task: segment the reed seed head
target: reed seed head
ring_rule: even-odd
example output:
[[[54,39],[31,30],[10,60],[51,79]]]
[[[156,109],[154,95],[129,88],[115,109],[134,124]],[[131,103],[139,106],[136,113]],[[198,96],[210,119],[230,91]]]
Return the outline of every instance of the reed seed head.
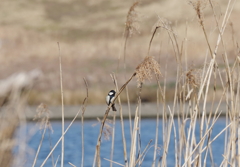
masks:
[[[195,88],[199,87],[199,86],[201,83],[201,79],[202,69],[197,69],[191,68],[190,70],[186,72],[186,82],[190,85]]]
[[[126,21],[125,26],[125,32],[124,34],[126,38],[130,37],[131,35],[135,33],[139,33],[140,32],[139,29],[139,16],[138,11],[137,13],[135,9],[139,4],[138,0],[137,2],[134,3],[130,8],[128,12]]]
[[[113,129],[111,125],[112,124],[112,120],[108,119],[106,119],[103,130],[104,138],[106,140],[110,140],[110,138],[112,135],[112,131]],[[101,121],[98,117],[97,119],[100,124],[101,124]]]
[[[37,120],[38,122],[39,124],[40,122],[40,129],[49,128],[52,132],[53,130],[51,124],[49,120],[50,116],[50,110],[49,110],[47,105],[43,103],[42,103],[37,107],[36,114],[33,120]]]
[[[194,10],[195,10],[199,20],[200,24],[203,25],[203,21],[204,19],[203,14],[203,10],[207,5],[207,1],[205,0],[190,0],[189,3],[189,4],[193,6]]]
[[[161,74],[160,67],[159,63],[155,60],[153,56],[147,56],[147,58],[146,56],[144,60],[141,64],[140,63],[136,69],[136,75],[138,83],[138,87],[140,87],[143,82],[147,79],[152,79],[152,73],[154,73],[158,79]]]
[[[192,73],[193,69],[192,69],[188,71],[186,75],[187,81],[187,83],[194,87],[195,87],[199,86],[197,85],[195,77]]]

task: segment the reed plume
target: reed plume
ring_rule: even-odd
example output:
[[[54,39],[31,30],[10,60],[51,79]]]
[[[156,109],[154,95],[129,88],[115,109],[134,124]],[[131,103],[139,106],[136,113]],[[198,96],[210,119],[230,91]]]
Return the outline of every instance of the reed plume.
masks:
[[[207,2],[204,0],[190,0],[189,2],[190,6],[191,4],[192,6],[196,12],[198,18],[201,25],[203,26],[203,22],[204,18],[203,11],[207,5]]]
[[[186,82],[194,88],[195,88],[199,87],[200,83],[200,72],[196,69],[191,69],[187,71],[186,76]]]
[[[110,136],[112,136],[112,133],[113,129],[111,125],[113,122],[112,120],[108,119],[106,119],[106,120],[103,131],[105,141],[106,140],[110,140]],[[100,118],[97,118],[98,122],[101,123],[101,122]]]
[[[34,167],[36,164],[38,156],[40,152],[41,146],[42,148],[42,143],[45,135],[46,129],[49,129],[52,133],[53,131],[52,127],[49,120],[49,118],[50,110],[49,110],[47,105],[43,103],[41,103],[38,107],[36,111],[36,114],[33,120],[37,120],[40,125],[39,128],[41,130],[43,130],[41,139],[36,153],[32,167]],[[54,164],[54,160],[52,155],[52,164]]]
[[[43,103],[42,103],[37,107],[36,112],[36,114],[33,120],[35,121],[39,121],[38,122],[40,125],[39,129],[40,127],[40,129],[44,129],[45,126],[51,130],[52,130],[51,124],[49,120],[50,116],[50,110],[49,110],[47,105]]]
[[[133,4],[130,8],[128,12],[126,21],[125,23],[125,27],[124,34],[126,38],[130,37],[131,35],[135,33],[139,33],[139,21],[138,12],[136,12],[136,8],[139,4],[138,0],[137,2],[133,3]]]
[[[159,79],[159,76],[161,76],[160,66],[158,62],[155,60],[153,56],[149,56],[145,57],[145,58],[142,63],[137,66],[136,70],[136,74],[138,85],[139,88],[145,80],[148,79],[148,80],[152,79],[152,73],[154,73]]]

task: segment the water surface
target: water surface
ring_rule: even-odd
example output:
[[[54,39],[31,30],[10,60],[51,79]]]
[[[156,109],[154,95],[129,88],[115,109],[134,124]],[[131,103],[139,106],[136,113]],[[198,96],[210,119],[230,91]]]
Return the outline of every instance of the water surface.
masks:
[[[82,151],[81,142],[81,121],[75,121],[65,136],[65,166],[70,166],[69,163],[70,162],[76,166],[80,166],[81,162]],[[94,158],[95,151],[95,147],[97,142],[97,138],[99,133],[100,125],[97,120],[93,120],[89,121],[85,121],[84,126],[84,143],[85,149],[84,166],[88,167],[92,166]],[[146,146],[151,139],[153,140],[141,166],[150,166],[153,161],[153,156],[155,139],[156,123],[156,119],[141,119],[141,143],[140,143],[142,152]],[[33,130],[36,125],[34,122],[28,122],[26,126],[27,132],[24,127],[19,129],[17,135],[19,139],[24,138],[20,135],[27,133],[26,141],[27,140],[26,154],[25,158],[26,162],[25,166],[31,166],[33,162],[35,154],[37,150],[43,131],[36,130],[33,135],[29,135]],[[56,121],[51,123],[53,131],[50,133],[47,131],[43,141],[42,145],[37,161],[36,166],[40,166],[50,151],[50,147],[54,145],[57,142],[61,135],[61,121]],[[115,138],[114,161],[119,163],[124,164],[122,138],[121,125],[119,120],[117,120],[115,130]],[[222,156],[224,149],[224,132],[217,140],[213,142],[212,146],[212,150],[215,163],[218,167],[222,160]],[[109,166],[109,161],[102,159],[105,158],[110,159],[111,149],[111,142],[111,136],[109,140],[102,139],[101,154],[102,166]],[[175,163],[175,152],[174,135],[172,130],[171,137],[167,158],[168,166],[172,167]],[[52,157],[48,160],[45,166],[52,166],[53,160],[55,164],[57,161],[57,166],[60,166],[61,146],[61,142],[55,150]],[[127,152],[129,157],[131,138],[130,133],[129,122],[127,119],[124,123],[125,130],[125,134],[127,146]],[[157,156],[158,160],[163,154],[162,148],[164,143],[163,143],[162,120],[160,120],[159,125],[159,133],[158,144],[160,149]],[[214,126],[212,133],[212,138],[220,132],[225,126],[225,119],[220,118]],[[199,136],[199,131],[198,127],[199,125],[197,123],[196,136]],[[207,166],[211,166],[210,159],[208,156]],[[66,121],[65,128],[69,125],[70,121]],[[187,122],[185,130],[187,130],[189,126]],[[17,152],[19,148],[15,148],[15,152]],[[175,123],[177,127],[177,121],[175,118]],[[112,165],[117,167],[118,165]],[[177,134],[178,136],[178,129]]]

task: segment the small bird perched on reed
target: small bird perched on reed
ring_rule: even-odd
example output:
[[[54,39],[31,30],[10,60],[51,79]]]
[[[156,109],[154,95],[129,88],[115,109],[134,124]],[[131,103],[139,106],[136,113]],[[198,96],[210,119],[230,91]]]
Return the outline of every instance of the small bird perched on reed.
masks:
[[[116,92],[113,90],[111,90],[106,97],[106,102],[108,106],[112,103],[112,109],[113,111],[117,111],[115,107],[115,103],[114,105],[113,101],[115,97]]]

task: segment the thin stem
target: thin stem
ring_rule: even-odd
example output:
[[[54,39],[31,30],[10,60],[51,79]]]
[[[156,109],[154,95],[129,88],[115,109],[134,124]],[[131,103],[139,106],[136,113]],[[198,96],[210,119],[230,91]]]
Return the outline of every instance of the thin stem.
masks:
[[[64,136],[72,125],[74,121],[75,121],[81,110],[79,110],[69,125],[66,129],[63,134],[56,143],[52,149],[47,156],[43,162],[40,167],[43,167],[47,161],[50,156],[51,156],[53,152],[56,148],[58,145],[62,140]]]
[[[157,89],[157,110],[156,125],[155,140],[154,151],[153,160],[152,167],[155,167],[156,159],[158,144],[158,133],[159,129],[158,131],[159,123],[159,109],[160,111],[159,107],[160,109],[159,104],[159,89]]]
[[[64,105],[63,90],[63,85],[62,81],[63,83],[62,68],[62,63],[61,52],[59,42],[56,44],[58,44],[59,54],[59,62],[60,78],[61,93],[61,97],[62,113],[62,138],[63,136],[62,140],[61,156],[61,167],[64,167],[64,135],[63,135],[64,133]]]
[[[44,131],[43,131],[39,146],[38,147],[37,153],[36,153],[32,167],[34,167],[36,164],[37,158],[41,148],[42,144],[45,134],[47,127],[47,123],[45,123],[44,126]]]
[[[115,141],[114,143],[115,139],[115,128],[116,116],[116,112],[112,113],[114,114],[113,117],[113,125],[112,140],[111,150],[110,161],[111,159],[110,163],[110,167],[112,167],[113,163],[113,159],[114,149],[114,145]]]
[[[82,154],[81,167],[84,167],[84,114],[86,109],[86,105],[88,100],[88,86],[87,82],[85,78],[83,78],[86,88],[86,95],[87,93],[86,97],[83,102],[82,109],[81,121],[82,127],[81,125],[82,129],[81,135],[82,137]]]
[[[95,164],[97,161],[98,167],[102,166],[101,165],[100,158],[100,154],[101,140],[103,129],[106,119],[109,113],[111,108],[115,101],[125,88],[127,85],[132,79],[136,74],[136,72],[134,72],[132,76],[130,78],[120,89],[113,100],[113,101],[108,107],[102,120],[99,134],[96,147],[95,156],[93,164],[93,167],[95,167]],[[126,150],[124,149],[125,151],[124,150],[125,160],[125,165],[126,167],[128,166],[128,162],[126,158],[126,156],[127,158],[126,153],[127,155]],[[126,147],[126,145],[124,145],[124,148]],[[123,135],[123,137],[124,140],[124,137]],[[122,133],[124,134],[124,132]],[[123,141],[125,140],[122,141],[125,142]]]

